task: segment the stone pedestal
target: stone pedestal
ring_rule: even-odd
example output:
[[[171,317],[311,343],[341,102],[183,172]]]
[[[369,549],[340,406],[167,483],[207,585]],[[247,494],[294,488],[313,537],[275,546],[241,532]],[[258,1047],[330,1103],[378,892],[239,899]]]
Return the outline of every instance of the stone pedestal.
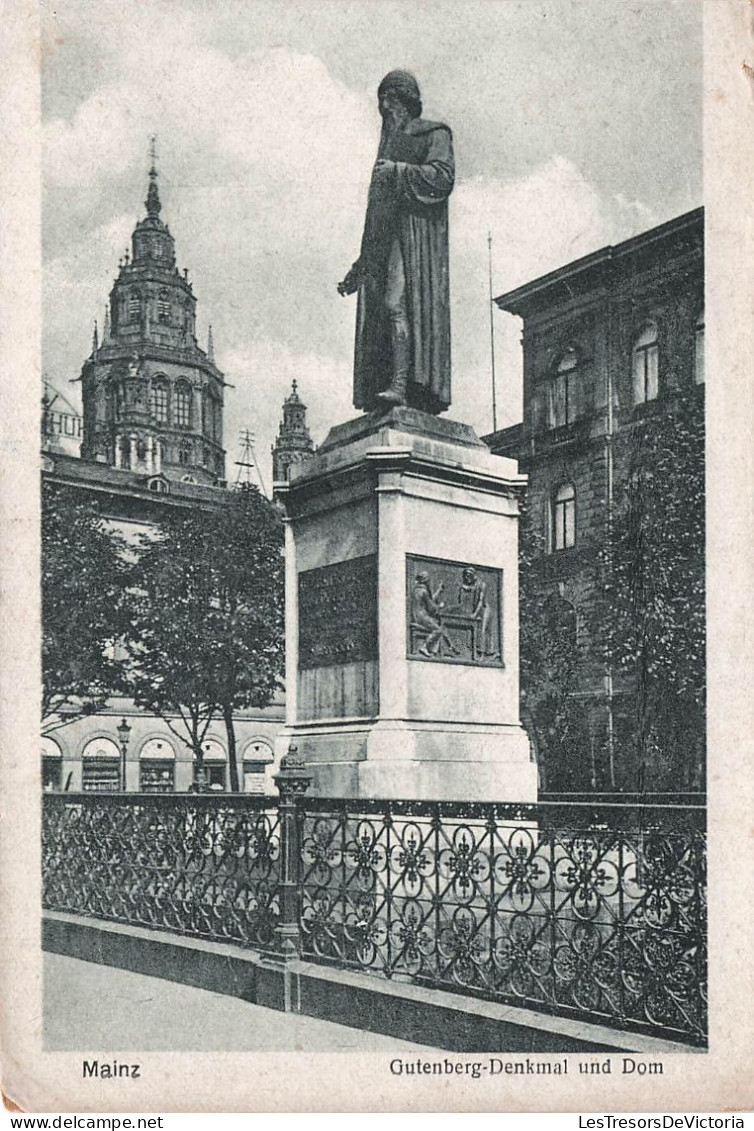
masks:
[[[333,428],[315,457],[291,468],[291,480],[279,490],[287,513],[286,571],[287,725],[279,740],[282,752],[293,738],[314,776],[313,794],[348,797],[524,801],[536,799],[536,772],[519,718],[518,643],[518,489],[524,482],[514,462],[492,456],[469,427],[398,406]]]

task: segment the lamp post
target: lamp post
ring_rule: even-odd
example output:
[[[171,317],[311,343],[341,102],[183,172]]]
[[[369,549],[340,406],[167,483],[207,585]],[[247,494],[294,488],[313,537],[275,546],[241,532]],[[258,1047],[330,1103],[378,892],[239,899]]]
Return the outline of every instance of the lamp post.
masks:
[[[126,788],[126,755],[131,731],[131,727],[123,717],[121,723],[117,728],[120,745],[120,789],[123,793]]]

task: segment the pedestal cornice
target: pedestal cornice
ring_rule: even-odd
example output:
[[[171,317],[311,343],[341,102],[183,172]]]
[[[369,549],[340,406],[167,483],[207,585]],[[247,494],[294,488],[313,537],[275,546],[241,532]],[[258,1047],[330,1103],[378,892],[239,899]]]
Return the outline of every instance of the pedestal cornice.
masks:
[[[469,490],[499,497],[517,498],[526,481],[514,461],[491,455],[485,446],[471,447],[403,431],[392,427],[380,427],[377,431],[354,437],[349,443],[320,448],[314,456],[301,465],[291,468],[290,480],[280,485],[277,492],[289,515],[302,515],[319,509],[322,502],[329,508],[377,491],[406,489],[409,479]]]

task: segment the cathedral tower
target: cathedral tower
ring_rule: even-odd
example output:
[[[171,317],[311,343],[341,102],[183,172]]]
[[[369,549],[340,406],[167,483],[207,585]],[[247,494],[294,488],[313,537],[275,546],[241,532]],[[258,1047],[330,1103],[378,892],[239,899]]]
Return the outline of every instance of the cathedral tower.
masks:
[[[213,349],[201,350],[195,336],[196,301],[186,268],[181,273],[176,266],[174,239],[162,218],[153,145],[145,217],[136,224],[131,241],[131,253],[124,256],[112,289],[101,340],[95,335],[91,352],[82,369],[83,428],[82,457],[148,475],[162,474],[169,478],[213,485],[224,479],[223,420],[224,377],[214,362]]]
[[[273,469],[273,481],[282,482],[288,478],[288,470],[291,464],[309,458],[315,450],[306,423],[306,406],[301,400],[297,391],[297,383],[294,379],[290,395],[285,400],[283,406],[283,419],[279,426],[279,433],[272,451]]]

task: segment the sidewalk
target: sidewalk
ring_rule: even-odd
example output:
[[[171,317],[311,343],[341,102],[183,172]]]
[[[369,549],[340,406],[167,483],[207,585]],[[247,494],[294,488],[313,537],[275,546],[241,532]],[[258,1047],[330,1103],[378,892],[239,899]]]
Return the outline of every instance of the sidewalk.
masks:
[[[49,953],[44,955],[44,1048],[49,1051],[181,1051],[226,1052],[230,1051],[383,1052],[427,1049],[403,1041],[333,1023],[259,1007],[239,999],[115,968]]]

